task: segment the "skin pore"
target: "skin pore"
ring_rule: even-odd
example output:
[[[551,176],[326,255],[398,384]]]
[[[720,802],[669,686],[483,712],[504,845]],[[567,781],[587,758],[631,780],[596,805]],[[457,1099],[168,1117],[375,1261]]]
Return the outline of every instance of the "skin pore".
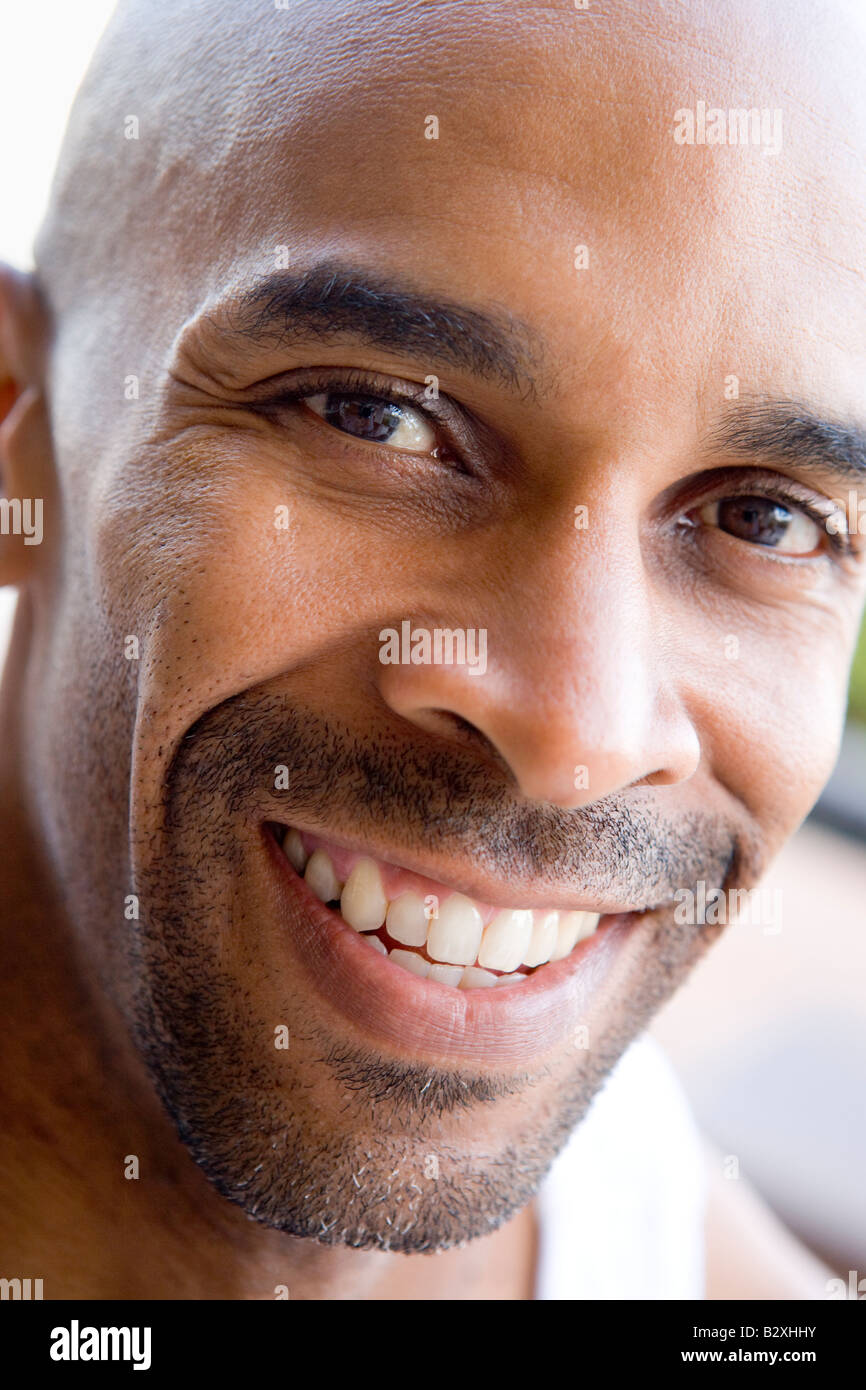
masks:
[[[858,482],[855,432],[865,419],[862,45],[853,14],[824,15],[734,3],[704,13],[621,4],[583,13],[568,5],[301,3],[288,9],[123,3],[102,44],[73,114],[32,278],[5,274],[0,322],[3,493],[45,499],[44,544],[4,536],[2,579],[21,591],[2,695],[3,1005],[12,1060],[3,1081],[3,1245],[13,1263],[46,1271],[46,1296],[270,1298],[281,1284],[295,1297],[530,1297],[534,1190],[610,1068],[721,930],[674,921],[673,894],[697,883],[750,887],[809,810],[834,763],[866,578],[863,536],[835,546],[819,515]],[[262,829],[273,821],[333,837],[503,907],[593,905],[605,913],[648,910],[617,950],[604,948],[590,996],[556,1003],[552,1042],[490,1026],[483,1063],[468,1065],[440,1029],[408,1053],[388,1017],[375,1038],[318,990],[298,907],[282,903]],[[353,438],[315,412],[321,393],[403,397],[410,392],[436,436],[436,454]],[[486,629],[488,670],[379,662],[379,632],[408,618],[434,627]],[[684,145],[673,140],[674,112],[699,103],[784,110],[782,148]],[[759,498],[781,547],[747,538],[734,498]],[[578,1021],[591,1030],[588,1050],[572,1043]]]

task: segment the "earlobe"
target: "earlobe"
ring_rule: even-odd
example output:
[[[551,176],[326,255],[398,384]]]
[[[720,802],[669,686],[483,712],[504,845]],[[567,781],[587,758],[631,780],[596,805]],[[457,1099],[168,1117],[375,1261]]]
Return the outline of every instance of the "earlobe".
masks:
[[[0,264],[0,585],[24,585],[37,569],[37,556],[47,535],[49,498],[54,492],[50,437],[43,391],[43,365],[47,334],[47,317],[33,278]]]

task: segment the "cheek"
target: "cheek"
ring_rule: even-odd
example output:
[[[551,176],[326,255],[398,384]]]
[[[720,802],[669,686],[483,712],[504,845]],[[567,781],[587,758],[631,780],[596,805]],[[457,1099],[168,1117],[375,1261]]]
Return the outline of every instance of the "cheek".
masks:
[[[91,590],[117,643],[131,633],[140,640],[139,693],[149,707],[171,712],[172,725],[183,724],[235,694],[341,652],[353,641],[363,661],[366,642],[371,663],[377,658],[379,628],[422,607],[442,577],[437,575],[435,537],[394,523],[386,508],[298,493],[289,477],[211,445],[147,464],[151,470],[146,488],[134,486],[129,466],[102,495],[91,546]]]
[[[741,635],[737,644],[707,675],[713,683],[703,685],[694,704],[706,755],[716,778],[745,805],[764,833],[767,850],[774,852],[808,813],[826,782],[836,760],[846,704],[847,664],[853,633],[843,633],[841,621],[822,622],[826,615],[812,612],[781,620],[775,628]]]

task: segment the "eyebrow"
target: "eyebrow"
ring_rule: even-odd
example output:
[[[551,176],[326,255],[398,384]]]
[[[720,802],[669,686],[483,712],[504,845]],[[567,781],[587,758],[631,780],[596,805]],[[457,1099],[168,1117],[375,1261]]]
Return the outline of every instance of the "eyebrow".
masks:
[[[224,322],[228,330],[256,343],[269,346],[346,336],[431,365],[446,363],[535,400],[553,378],[545,369],[546,351],[540,333],[504,306],[489,303],[483,308],[422,292],[399,278],[384,276],[339,259],[327,258],[302,271],[275,271],[254,283],[233,300]],[[866,483],[866,427],[823,417],[804,403],[784,398],[752,397],[741,402],[713,425],[702,441],[706,452],[724,452],[751,461],[763,460],[791,464],[860,484]]]
[[[866,428],[853,423],[824,418],[800,401],[766,397],[748,400],[734,409],[711,428],[704,441],[705,447],[751,460],[764,459],[829,473],[854,483],[866,484]]]
[[[399,354],[412,356],[432,366],[442,363],[500,383],[511,389],[536,398],[538,389],[537,373],[545,357],[539,334],[503,306],[489,305],[481,308],[422,293],[405,283],[330,259],[302,272],[276,271],[247,289],[232,305],[226,321],[229,330],[261,344],[281,344],[293,341],[348,336]]]

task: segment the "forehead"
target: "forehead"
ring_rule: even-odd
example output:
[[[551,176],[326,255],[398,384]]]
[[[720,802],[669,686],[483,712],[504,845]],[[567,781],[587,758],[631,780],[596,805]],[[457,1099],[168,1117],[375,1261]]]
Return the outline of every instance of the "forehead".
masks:
[[[623,368],[669,377],[671,353],[709,377],[727,371],[771,374],[784,359],[786,389],[795,394],[825,377],[840,411],[861,405],[866,326],[864,290],[864,124],[855,43],[845,30],[823,32],[817,17],[787,14],[785,35],[768,7],[730,5],[722,16],[665,20],[624,4],[601,17],[566,4],[299,4],[256,21],[228,7],[217,12],[214,40],[205,46],[194,22],[188,20],[173,92],[131,72],[129,99],[149,133],[134,156],[140,166],[125,188],[129,245],[144,272],[117,282],[132,324],[161,352],[180,326],[231,302],[284,255],[301,268],[327,255],[429,287],[464,302],[505,304],[548,343],[567,385],[601,361],[598,389],[614,393]],[[765,131],[780,112],[780,143],[678,143],[677,112],[709,109],[766,111]]]

